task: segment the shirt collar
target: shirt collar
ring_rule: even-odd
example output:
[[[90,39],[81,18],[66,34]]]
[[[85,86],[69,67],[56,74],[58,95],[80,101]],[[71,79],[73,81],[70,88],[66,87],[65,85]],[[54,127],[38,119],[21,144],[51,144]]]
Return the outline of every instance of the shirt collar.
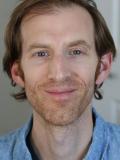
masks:
[[[27,147],[26,142],[26,138],[31,130],[33,122],[33,118],[31,117],[29,121],[24,125],[24,127],[18,130],[19,134],[18,139],[17,137],[15,145],[14,147],[13,160],[16,159],[15,156],[16,158],[17,156],[17,160],[25,159],[23,160],[32,160],[31,154],[30,153]]]
[[[98,159],[102,160],[103,158],[104,152],[105,152],[108,145],[108,138],[106,134],[107,134],[106,127],[107,129],[105,121],[98,115],[94,108],[93,109],[93,115],[95,118],[95,123],[94,125],[92,138],[92,142],[89,149],[87,154],[85,158],[87,160],[94,160],[92,159],[97,160],[95,159],[100,160]]]

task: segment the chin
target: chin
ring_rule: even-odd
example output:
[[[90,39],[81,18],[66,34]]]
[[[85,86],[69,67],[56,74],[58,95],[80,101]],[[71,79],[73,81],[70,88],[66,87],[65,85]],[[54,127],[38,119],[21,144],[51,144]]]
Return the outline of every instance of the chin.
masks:
[[[81,110],[78,108],[67,106],[68,107],[64,107],[55,109],[55,107],[53,110],[53,108],[49,110],[48,108],[48,110],[44,108],[44,110],[40,111],[41,110],[37,110],[38,115],[45,121],[43,122],[50,124],[48,125],[59,126],[65,126],[70,125],[76,121],[80,118],[84,111],[84,110],[85,109]]]

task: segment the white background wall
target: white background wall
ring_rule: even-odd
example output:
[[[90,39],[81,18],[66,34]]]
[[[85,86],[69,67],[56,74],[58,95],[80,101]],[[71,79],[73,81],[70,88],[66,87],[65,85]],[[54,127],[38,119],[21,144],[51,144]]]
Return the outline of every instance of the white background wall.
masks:
[[[10,95],[13,91],[14,89],[10,86],[10,82],[6,75],[3,73],[2,68],[2,59],[4,51],[3,36],[4,38],[4,30],[10,14],[12,10],[18,1],[19,0],[0,0],[0,134],[2,134],[9,131],[14,129],[22,125],[28,118],[31,114],[31,109],[27,103],[25,102],[16,102]],[[118,56],[113,66],[112,73],[113,73],[117,76],[113,79],[108,79],[104,85],[103,90],[104,88],[104,98],[105,99],[100,102],[93,101],[97,109],[105,118],[106,119],[110,121],[120,123],[120,93],[120,70],[119,72],[120,64],[119,60],[120,56],[118,52]],[[98,7],[102,12],[107,21],[109,27],[114,37],[118,49],[119,51],[120,35],[120,5],[120,1],[118,0],[96,0]]]
[[[12,10],[16,4],[19,0],[0,0],[0,134],[6,133],[7,132],[11,130],[20,126],[27,120],[30,114],[30,107],[24,102],[17,102],[9,95],[12,93],[13,93],[14,88],[11,87],[10,82],[6,74],[3,73],[2,68],[2,59],[4,52],[4,47],[3,40],[5,27],[7,23]]]
[[[115,76],[113,79],[108,79],[105,83],[103,87],[104,93],[103,91],[104,99],[100,102],[95,102],[97,110],[108,120],[112,122],[115,122],[120,123],[120,69],[119,71],[120,65],[120,0],[96,0],[99,9],[102,13],[105,18],[109,28],[113,36],[114,40],[116,44],[117,52],[117,57],[114,63],[113,64],[111,74]]]

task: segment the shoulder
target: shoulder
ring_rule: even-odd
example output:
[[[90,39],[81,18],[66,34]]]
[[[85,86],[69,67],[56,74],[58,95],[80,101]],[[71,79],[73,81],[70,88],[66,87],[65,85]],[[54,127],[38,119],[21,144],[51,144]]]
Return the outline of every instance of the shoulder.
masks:
[[[95,117],[96,127],[97,133],[101,133],[100,130],[104,130],[101,132],[103,132],[106,134],[103,136],[108,137],[109,137],[110,141],[113,140],[117,142],[115,143],[120,143],[120,125],[115,124],[108,122],[101,117],[95,110],[94,108],[93,112]]]
[[[120,125],[113,124],[105,121],[99,114],[94,111],[95,120],[95,124],[93,136],[93,140],[92,147],[91,147],[94,153],[99,154],[101,154],[102,158],[102,159],[106,160],[110,159],[108,160],[115,160],[119,159],[120,155]],[[102,153],[99,153],[100,152]]]
[[[108,122],[106,122],[107,134],[108,138],[109,136],[110,143],[111,141],[113,145],[115,142],[116,146],[118,144],[120,148],[120,125],[113,124]]]
[[[120,125],[115,124],[108,122],[107,122],[94,110],[93,109],[94,113],[96,125],[95,128],[95,136],[99,137],[101,140],[101,138],[104,139],[104,140],[106,144],[106,146],[109,146],[109,148],[113,148],[113,147],[117,149],[117,145],[119,149],[119,153],[120,151]]]
[[[97,115],[97,122],[99,126],[102,126],[97,129],[102,129],[104,133],[105,139],[107,139],[107,141],[111,146],[114,145],[114,144],[119,146],[120,149],[120,125],[111,123],[104,120],[101,116]]]
[[[15,146],[17,142],[18,137],[19,139],[20,131],[22,129],[19,129],[15,131],[0,137],[0,160],[4,160],[3,159],[7,160],[7,159],[9,156],[9,160],[12,160],[12,154],[11,154],[14,149]]]
[[[107,160],[107,159],[111,160],[115,160],[116,158],[116,160],[120,158],[120,126],[118,125],[113,124],[106,122],[106,137],[107,141],[104,153],[103,156],[104,154],[104,159]]]
[[[18,160],[20,159],[20,160],[25,158],[26,155],[27,157],[28,152],[26,144],[26,138],[31,128],[31,119],[28,124],[27,122],[23,127],[22,127],[12,132],[10,132],[10,133],[0,137],[0,160],[13,160],[13,157],[17,157],[15,158]],[[21,154],[21,159],[20,157]]]

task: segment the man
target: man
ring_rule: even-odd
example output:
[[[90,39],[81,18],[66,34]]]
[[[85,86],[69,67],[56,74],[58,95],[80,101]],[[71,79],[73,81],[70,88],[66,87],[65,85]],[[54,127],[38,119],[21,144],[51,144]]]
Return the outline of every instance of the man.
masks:
[[[96,112],[92,107],[91,100],[92,102],[93,95],[98,99],[102,98],[99,89],[109,74],[112,61],[115,57],[116,53],[114,42],[103,18],[97,9],[95,3],[91,0],[22,0],[13,13],[7,27],[5,40],[6,46],[6,52],[3,63],[4,69],[8,74],[14,86],[17,85],[21,87],[21,91],[13,96],[18,100],[25,99],[29,101],[33,109],[33,115],[31,121],[22,128],[0,139],[0,160],[29,160],[33,159],[54,160],[80,160],[84,159],[89,160],[118,160],[120,157],[120,128],[114,125],[105,122]]]

